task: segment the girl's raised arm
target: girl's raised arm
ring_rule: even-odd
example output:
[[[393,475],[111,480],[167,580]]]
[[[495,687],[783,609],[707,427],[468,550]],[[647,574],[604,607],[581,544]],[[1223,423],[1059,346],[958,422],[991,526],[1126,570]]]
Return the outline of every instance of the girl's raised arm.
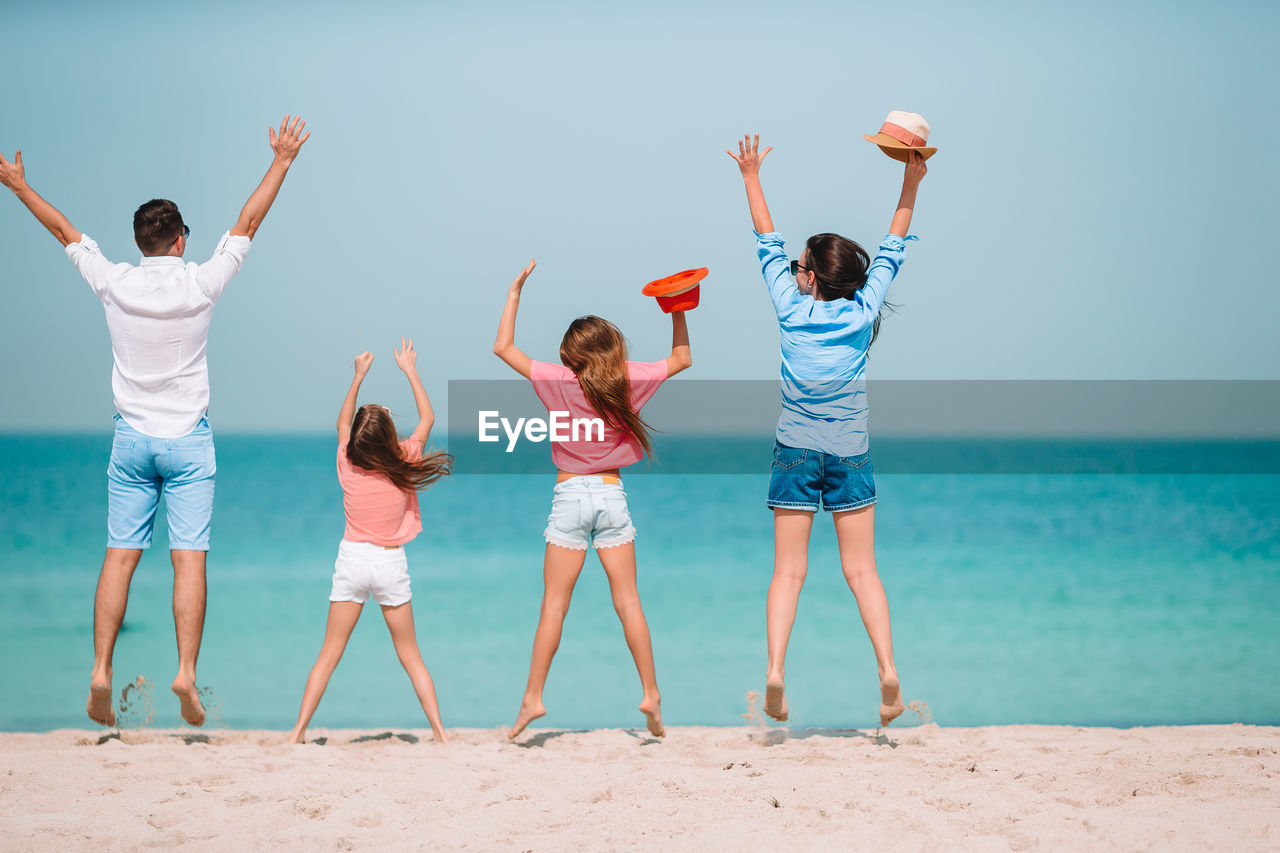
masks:
[[[351,385],[341,407],[336,426],[340,443],[346,443],[349,439],[353,419],[357,408],[356,404],[359,390],[363,380],[367,374],[373,360],[372,354],[367,351],[356,357],[354,364],[355,374]]]
[[[904,238],[908,235],[919,184],[927,172],[927,168],[924,158],[917,152],[912,152],[904,170],[903,184],[899,202],[891,223],[890,233]]]
[[[671,313],[673,327],[672,354],[666,359],[668,371],[668,378],[692,366],[692,359],[686,320],[685,312],[679,311]]]
[[[405,374],[412,388],[419,417],[419,422],[409,438],[424,445],[434,424],[434,411],[416,368],[416,354],[412,340],[402,337],[400,349],[393,350],[396,363]]]
[[[532,259],[529,263],[513,282],[508,292],[493,351],[498,356],[526,379],[530,378],[532,359],[514,344],[515,324],[521,290],[525,282],[536,266],[536,260]]]
[[[766,148],[762,154],[758,151],[759,134],[754,135],[754,140],[748,133],[739,144],[739,154],[735,155],[732,151],[726,151],[738,164],[744,181],[754,228],[758,234],[772,233],[774,229],[759,178],[759,169],[765,156],[771,151],[772,147]]]

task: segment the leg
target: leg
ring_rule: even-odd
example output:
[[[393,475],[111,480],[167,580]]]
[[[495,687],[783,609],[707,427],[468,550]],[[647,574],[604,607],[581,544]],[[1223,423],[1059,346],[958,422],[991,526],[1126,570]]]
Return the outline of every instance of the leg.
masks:
[[[211,432],[206,419],[201,421],[194,430],[184,437],[153,442],[153,447],[162,447],[155,455],[156,472],[163,478],[172,561],[175,574],[173,604],[179,660],[178,674],[171,686],[179,699],[182,718],[189,724],[197,726],[204,724],[205,712],[196,690],[196,665],[202,637],[206,600],[206,560],[209,547],[211,522],[216,475],[216,459]]]
[[[807,555],[814,511],[774,508],[775,565],[766,607],[768,654],[765,713],[783,722],[789,717],[784,691],[786,652],[797,609],[798,599],[807,574]]]
[[[345,647],[362,611],[363,603],[346,601],[330,602],[330,606],[323,645],[316,662],[311,670],[307,680],[298,719],[290,737],[290,743],[304,743],[306,730],[327,686],[329,680],[344,651]]]
[[[179,697],[181,717],[192,726],[201,726],[205,719],[205,712],[198,695],[196,685],[196,665],[201,642],[206,604],[206,551],[172,550],[171,555],[174,571],[173,610],[179,662],[178,673],[172,684],[172,691]]]
[[[660,701],[649,629],[640,602],[636,580],[636,563],[634,541],[623,545],[596,548],[597,553],[608,578],[613,604],[622,624],[626,641],[636,666],[642,684],[643,696],[639,709],[645,715],[648,729],[653,736],[662,737],[665,733],[661,720]]]
[[[421,656],[417,643],[411,603],[406,602],[395,606],[382,605],[382,611],[400,662],[408,675],[432,729],[434,740],[441,744],[449,741],[442,723],[433,682]]]
[[[94,661],[87,711],[91,719],[103,725],[115,725],[111,688],[114,646],[124,618],[132,575],[138,564],[143,550],[150,547],[154,519],[162,484],[155,471],[148,441],[118,417],[107,473],[108,513],[108,542],[95,597],[94,614]]]
[[[141,549],[107,548],[97,587],[94,606],[94,663],[91,675],[91,688],[86,710],[91,719],[103,725],[114,726],[116,721],[112,704],[112,680],[114,647],[124,618],[132,575],[137,567],[142,553]]]
[[[545,714],[542,695],[551,662],[560,642],[563,624],[570,603],[572,592],[585,561],[586,551],[547,544],[544,560],[544,594],[541,606],[539,623],[535,635],[527,686],[517,718],[508,737],[513,739],[520,734],[529,723]]]
[[[903,712],[898,675],[894,664],[888,602],[876,568],[874,549],[874,504],[862,508],[833,514],[843,573],[850,588],[856,598],[861,617],[872,644],[877,664],[882,693],[881,726],[886,725]]]

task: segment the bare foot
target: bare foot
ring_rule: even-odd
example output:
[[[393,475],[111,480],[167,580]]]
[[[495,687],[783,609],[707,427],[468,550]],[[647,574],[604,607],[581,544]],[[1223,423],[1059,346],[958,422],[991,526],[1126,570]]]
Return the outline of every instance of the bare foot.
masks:
[[[449,743],[450,739],[445,731],[442,729],[438,731],[433,731],[433,741],[437,743],[444,744]]]
[[[662,724],[660,706],[660,699],[655,698],[651,700],[646,697],[638,707],[645,717],[648,730],[654,737],[661,737],[665,736],[665,730]]]
[[[105,726],[114,727],[117,723],[112,705],[111,686],[109,682],[105,684],[91,682],[90,692],[86,708],[88,715],[93,721]]]
[[[305,734],[305,730],[300,731],[296,730],[291,733],[289,740],[287,742],[291,744],[306,744]]]
[[[205,710],[201,702],[194,684],[185,681],[180,677],[172,683],[172,691],[180,699],[180,713],[185,722],[193,726],[202,726],[205,720]]]
[[[522,704],[519,714],[507,738],[512,740],[519,736],[531,722],[545,715],[546,710],[541,701],[530,702],[526,699]]]
[[[767,681],[764,710],[767,715],[779,721],[786,721],[788,717],[788,709],[785,697],[785,690],[783,681]]]
[[[880,707],[880,719],[882,728],[886,726],[904,712],[905,708],[902,701],[899,681],[895,673],[881,682],[882,703]]]

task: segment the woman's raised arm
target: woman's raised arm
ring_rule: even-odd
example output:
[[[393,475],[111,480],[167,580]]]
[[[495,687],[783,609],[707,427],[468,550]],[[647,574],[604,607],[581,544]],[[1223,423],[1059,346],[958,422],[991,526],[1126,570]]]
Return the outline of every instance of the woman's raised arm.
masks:
[[[754,228],[758,234],[772,233],[774,229],[759,178],[759,170],[765,156],[771,151],[772,147],[766,148],[763,153],[759,152],[759,134],[754,135],[754,140],[748,133],[739,144],[739,154],[735,155],[732,151],[726,151],[738,164],[744,181]]]

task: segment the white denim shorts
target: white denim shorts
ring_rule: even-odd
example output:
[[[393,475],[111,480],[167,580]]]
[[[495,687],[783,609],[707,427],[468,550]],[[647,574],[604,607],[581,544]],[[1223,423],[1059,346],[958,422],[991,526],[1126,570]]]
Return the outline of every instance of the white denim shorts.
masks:
[[[632,542],[637,534],[627,507],[626,495],[620,483],[605,483],[600,475],[582,475],[557,483],[553,493],[553,504],[544,536],[548,543],[569,549],[586,550],[590,544],[597,548],[617,547]]]
[[[330,601],[348,601],[362,604],[371,596],[381,606],[398,606],[411,600],[411,593],[406,554],[403,547],[390,548],[365,542],[354,542],[344,539],[340,543],[337,558],[335,562]]]

